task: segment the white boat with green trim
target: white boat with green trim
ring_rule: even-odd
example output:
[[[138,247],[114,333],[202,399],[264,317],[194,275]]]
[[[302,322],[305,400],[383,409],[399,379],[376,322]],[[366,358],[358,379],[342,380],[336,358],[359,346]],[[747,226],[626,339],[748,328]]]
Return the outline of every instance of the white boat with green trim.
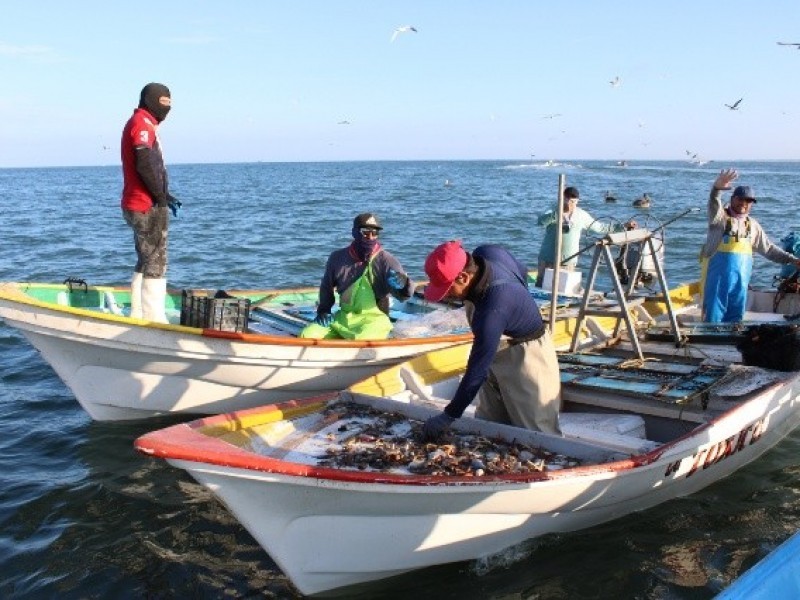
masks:
[[[171,292],[165,300],[169,325],[130,318],[130,293],[128,288],[84,285],[69,281],[63,284],[33,283],[0,283],[0,316],[7,325],[18,328],[58,374],[92,418],[100,421],[137,419],[170,413],[211,414],[342,389],[366,376],[422,352],[472,340],[462,312],[443,305],[430,306],[417,298],[393,305],[392,316],[398,323],[407,322],[395,329],[410,333],[383,340],[317,340],[297,338],[297,334],[313,317],[318,290],[314,288],[271,290],[229,291],[230,296],[250,301],[249,319],[244,330],[234,331],[180,325],[182,298],[181,290]],[[415,335],[415,324],[420,324],[422,333]]]

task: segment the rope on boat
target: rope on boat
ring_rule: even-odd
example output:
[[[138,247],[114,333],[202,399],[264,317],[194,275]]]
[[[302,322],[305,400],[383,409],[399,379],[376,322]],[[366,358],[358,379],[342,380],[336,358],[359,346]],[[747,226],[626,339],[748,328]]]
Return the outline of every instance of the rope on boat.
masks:
[[[622,362],[618,366],[619,369],[644,368],[646,362],[660,362],[660,359],[653,357],[646,357],[642,358],[632,358]]]

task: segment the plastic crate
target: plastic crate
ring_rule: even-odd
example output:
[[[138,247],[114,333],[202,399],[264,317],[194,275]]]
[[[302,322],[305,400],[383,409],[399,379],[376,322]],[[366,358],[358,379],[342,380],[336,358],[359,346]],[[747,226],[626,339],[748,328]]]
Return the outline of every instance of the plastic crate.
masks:
[[[183,290],[182,295],[180,324],[186,326],[236,332],[246,332],[251,303],[249,299],[245,299],[232,297],[223,291],[218,291],[212,298],[207,291]]]

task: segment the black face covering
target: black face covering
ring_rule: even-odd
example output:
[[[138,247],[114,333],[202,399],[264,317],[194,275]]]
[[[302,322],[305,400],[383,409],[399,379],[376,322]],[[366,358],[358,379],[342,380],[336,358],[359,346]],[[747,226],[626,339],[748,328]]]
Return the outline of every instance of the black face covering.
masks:
[[[142,90],[140,96],[139,108],[144,108],[154,116],[159,123],[165,119],[170,110],[171,106],[165,106],[159,103],[159,98],[164,96],[172,98],[170,92],[167,86],[157,83],[148,83]]]

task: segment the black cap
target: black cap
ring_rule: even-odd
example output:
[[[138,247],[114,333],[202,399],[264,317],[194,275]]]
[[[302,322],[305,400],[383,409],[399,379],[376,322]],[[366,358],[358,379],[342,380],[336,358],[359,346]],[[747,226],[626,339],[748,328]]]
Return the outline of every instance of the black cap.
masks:
[[[379,230],[383,229],[376,215],[369,213],[362,213],[355,217],[353,224],[354,228],[373,228]]]
[[[755,192],[751,186],[737,186],[733,192],[732,197],[737,197],[751,200],[754,202],[756,202]]]
[[[569,199],[570,198],[579,198],[579,192],[577,188],[571,186],[564,189],[564,197]]]

